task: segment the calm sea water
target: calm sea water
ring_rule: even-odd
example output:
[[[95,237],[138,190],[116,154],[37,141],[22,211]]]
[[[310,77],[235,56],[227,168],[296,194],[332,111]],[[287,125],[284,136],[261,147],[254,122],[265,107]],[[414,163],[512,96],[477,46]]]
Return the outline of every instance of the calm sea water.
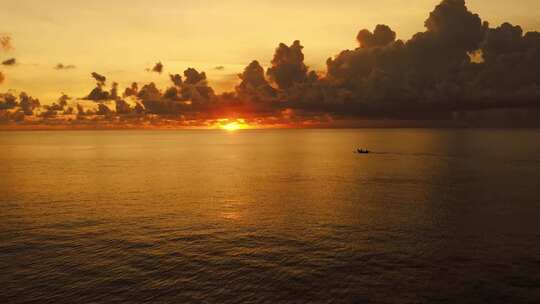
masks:
[[[540,130],[360,130],[276,130],[231,132],[215,131],[130,131],[0,132],[0,303],[302,303],[540,303]],[[368,155],[353,154],[356,147],[366,147],[376,152]]]

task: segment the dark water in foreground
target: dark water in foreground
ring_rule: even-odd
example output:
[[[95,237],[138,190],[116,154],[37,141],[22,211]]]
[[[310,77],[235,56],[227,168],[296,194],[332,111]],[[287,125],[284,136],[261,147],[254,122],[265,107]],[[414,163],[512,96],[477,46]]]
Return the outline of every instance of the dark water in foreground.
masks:
[[[540,303],[540,131],[468,130],[271,130],[228,133],[220,131],[196,131],[0,132],[0,303],[13,303],[241,303]],[[353,148],[363,146],[380,153],[365,155],[352,154]]]

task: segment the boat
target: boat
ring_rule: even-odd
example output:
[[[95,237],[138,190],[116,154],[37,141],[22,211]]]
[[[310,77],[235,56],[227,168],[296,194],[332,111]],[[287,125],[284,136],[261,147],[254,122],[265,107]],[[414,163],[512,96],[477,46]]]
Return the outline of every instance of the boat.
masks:
[[[369,150],[365,149],[366,150],[362,149],[357,149],[357,152],[360,154],[369,154],[370,152]]]

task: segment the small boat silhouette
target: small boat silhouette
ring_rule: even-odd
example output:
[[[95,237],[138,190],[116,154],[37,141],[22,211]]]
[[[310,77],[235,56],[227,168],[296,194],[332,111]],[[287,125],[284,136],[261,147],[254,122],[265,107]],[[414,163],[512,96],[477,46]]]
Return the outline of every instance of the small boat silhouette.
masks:
[[[365,149],[366,150],[362,149],[357,149],[357,152],[360,154],[369,154],[370,152],[369,150]]]

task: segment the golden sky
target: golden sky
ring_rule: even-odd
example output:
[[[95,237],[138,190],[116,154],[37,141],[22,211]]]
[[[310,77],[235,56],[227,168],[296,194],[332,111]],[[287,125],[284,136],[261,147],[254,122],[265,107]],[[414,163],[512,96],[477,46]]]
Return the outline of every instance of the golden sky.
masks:
[[[237,81],[235,76],[253,59],[268,64],[279,42],[291,43],[298,38],[305,47],[306,63],[314,69],[325,70],[325,60],[345,49],[356,47],[355,36],[361,28],[372,29],[377,23],[387,24],[397,31],[399,38],[407,39],[416,32],[423,30],[423,22],[439,0],[338,0],[334,1],[312,0],[257,0],[192,0],[114,0],[45,0],[2,0],[0,33],[8,34],[13,38],[14,50],[0,53],[0,60],[16,57],[18,62],[16,66],[0,68],[6,75],[6,81],[0,86],[0,91],[11,89],[26,91],[47,103],[56,99],[62,92],[78,98],[86,94],[95,86],[89,74],[94,71],[107,76],[109,80],[119,82],[122,88],[133,81],[145,82],[154,81],[161,86],[169,82],[168,73],[180,73],[189,66],[207,72],[211,84],[217,91],[230,90]],[[540,30],[540,0],[468,0],[468,7],[494,26],[506,21],[520,25],[526,30]],[[166,68],[161,75],[144,71],[160,60]],[[75,65],[75,69],[55,70],[54,66],[58,64]],[[217,66],[225,67],[218,71]]]

